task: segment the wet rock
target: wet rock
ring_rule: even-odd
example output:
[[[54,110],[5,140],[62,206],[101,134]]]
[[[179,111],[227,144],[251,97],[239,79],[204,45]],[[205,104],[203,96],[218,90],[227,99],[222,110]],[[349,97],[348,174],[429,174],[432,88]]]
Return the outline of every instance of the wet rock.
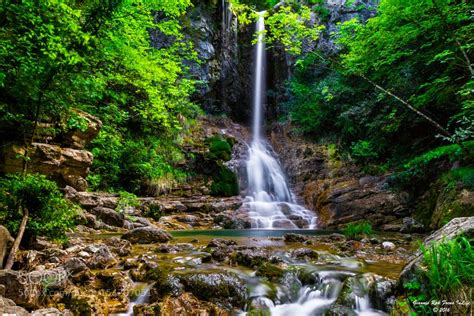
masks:
[[[107,245],[103,244],[95,244],[87,246],[85,250],[92,255],[88,261],[88,266],[92,268],[108,268],[113,266],[117,264],[117,260]]]
[[[410,217],[406,217],[404,218],[403,219],[403,225],[400,230],[400,232],[405,233],[419,233],[424,231],[424,226],[420,223],[417,222],[414,218]]]
[[[65,262],[65,264],[63,266],[66,271],[71,274],[75,274],[83,271],[88,269],[88,268],[84,259],[80,258],[74,257]]]
[[[155,303],[151,304],[138,304],[134,305],[133,309],[133,313],[134,315],[147,316],[161,315],[161,308],[159,303]]]
[[[357,316],[358,314],[351,308],[350,307],[338,304],[333,304],[330,308],[330,309],[325,312],[324,316]]]
[[[303,259],[307,260],[310,259],[314,259],[312,260],[318,259],[318,253],[315,251],[311,249],[307,248],[300,248],[298,249],[293,250],[290,252],[290,256],[297,259]]]
[[[278,297],[281,302],[283,303],[296,301],[299,295],[299,291],[300,291],[302,287],[302,283],[298,277],[297,273],[293,271],[289,271],[284,273],[284,274],[280,281],[281,287],[281,292]]]
[[[303,235],[292,233],[288,233],[284,235],[284,241],[287,242],[303,242],[309,239],[308,238],[308,237]]]
[[[169,296],[176,297],[180,295],[184,292],[184,286],[176,276],[172,275],[161,275],[155,282],[154,286],[150,290],[150,301],[152,302],[161,301],[165,296]]]
[[[122,236],[122,239],[128,240],[132,243],[148,244],[153,243],[157,243],[166,242],[172,239],[172,236],[167,232],[163,230],[159,229],[155,227],[142,227],[140,228],[136,228],[128,232]]]
[[[242,217],[239,217],[231,214],[221,213],[214,217],[214,223],[220,226],[225,229],[242,229],[251,228],[251,223],[250,219]]]
[[[232,309],[233,307],[240,308],[244,306],[246,298],[246,289],[241,279],[235,274],[228,272],[191,272],[177,276],[184,286],[185,290],[190,292],[198,298],[204,300],[217,304],[227,309]]]
[[[10,299],[0,296],[0,313],[2,313],[2,315],[26,316],[30,315],[27,310],[22,307],[16,305],[14,301]]]
[[[189,215],[184,215],[176,217],[177,221],[184,223],[191,224],[191,225],[196,223],[198,220],[197,216],[191,215],[187,214]]]
[[[56,308],[42,308],[44,309],[39,309],[32,312],[31,315],[32,316],[73,316],[73,315],[69,310],[65,310],[61,311]]]
[[[275,281],[279,279],[283,276],[284,272],[285,271],[276,265],[268,262],[265,262],[257,268],[256,275],[265,277],[271,281]]]
[[[78,287],[72,287],[68,292],[66,304],[71,312],[75,315],[109,315],[109,308],[105,296],[101,295],[97,295],[97,292],[92,291],[84,290]]]
[[[232,256],[232,261],[238,264],[249,267],[257,267],[265,262],[269,261],[271,254],[265,249],[252,248],[248,249],[240,249],[235,251]]]
[[[397,247],[396,246],[393,242],[388,241],[384,241],[383,243],[382,241],[382,248],[388,250],[393,250]]]
[[[89,212],[93,214],[99,219],[106,224],[109,225],[117,227],[123,227],[125,219],[124,215],[112,209],[104,207],[96,207],[92,209]]]
[[[121,239],[117,237],[114,237],[104,240],[104,244],[106,244],[111,250],[113,252],[122,257],[130,254],[132,249],[132,245],[131,242],[125,239]]]
[[[0,270],[3,266],[3,262],[5,259],[7,252],[14,240],[7,229],[4,226],[0,225]]]
[[[0,270],[0,285],[3,285],[5,289],[4,297],[13,301],[17,304],[27,308],[33,308],[38,307],[39,303],[39,297],[38,293],[41,291],[41,287],[39,283],[31,282],[29,273],[7,270]]]
[[[233,240],[229,239],[218,238],[214,238],[208,243],[207,247],[210,248],[219,247],[234,246],[238,244]]]
[[[180,315],[219,316],[224,316],[230,314],[215,304],[208,302],[201,301],[193,295],[189,293],[184,293],[176,297],[170,296],[166,298],[163,302],[159,304],[160,308],[161,315],[178,315],[176,314],[179,310]],[[141,310],[139,315],[157,315],[156,310],[157,310],[156,306],[152,311],[149,307],[153,307],[153,303],[152,305],[144,310],[145,311]]]
[[[390,189],[390,178],[386,176],[380,177],[368,176],[361,173],[357,166],[340,160],[330,146],[314,144],[292,135],[290,125],[275,124],[271,136],[273,147],[281,159],[290,179],[295,185],[295,193],[303,198],[307,207],[317,213],[319,227],[337,227],[347,223],[364,219],[369,221],[377,228],[398,218],[406,217],[409,213],[408,204],[408,194],[403,192],[395,192]]]

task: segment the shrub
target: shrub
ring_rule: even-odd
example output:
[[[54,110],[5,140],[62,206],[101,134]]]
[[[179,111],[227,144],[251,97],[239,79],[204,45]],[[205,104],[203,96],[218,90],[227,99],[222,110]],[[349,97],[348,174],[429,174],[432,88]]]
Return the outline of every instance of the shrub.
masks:
[[[363,236],[368,236],[372,234],[373,233],[372,226],[371,224],[365,221],[357,223],[351,223],[346,226],[343,230],[343,234],[348,237],[352,239],[359,239]]]
[[[42,235],[56,239],[63,239],[68,228],[72,227],[74,223],[74,218],[77,213],[76,208],[72,203],[64,199],[56,183],[47,179],[44,175],[33,174],[29,174],[24,176],[18,175],[10,175],[0,180],[0,222],[3,224],[12,232],[17,232],[23,215],[21,210],[28,209],[29,213],[29,219],[26,228],[27,232],[35,236]]]
[[[116,209],[119,212],[123,212],[126,208],[131,207],[135,208],[140,206],[140,202],[135,194],[124,191],[120,191],[119,194],[119,200]]]
[[[216,196],[234,196],[239,194],[239,187],[237,177],[234,172],[233,172],[225,166],[223,165],[219,167],[218,173],[213,176],[213,182],[211,186],[211,195]]]
[[[222,160],[227,161],[231,159],[232,149],[232,144],[227,140],[220,136],[215,136],[213,137],[212,137],[208,140],[209,144],[209,151],[208,158],[212,159],[213,160]]]
[[[378,154],[375,150],[373,144],[369,141],[363,140],[359,140],[359,141],[352,143],[352,147],[351,148],[352,154],[356,159],[364,161],[368,161],[377,159],[378,155]]]
[[[404,284],[408,300],[416,311],[423,315],[431,313],[430,306],[426,306],[412,303],[419,301],[466,301],[468,293],[464,293],[464,289],[474,287],[474,255],[470,240],[464,237],[459,237],[456,239],[434,243],[427,247],[421,244],[420,249],[423,256],[422,261],[423,268],[417,270],[412,280]],[[461,315],[468,314],[464,308],[469,308],[469,306],[456,305],[451,307],[451,313]]]
[[[442,298],[452,293],[464,285],[474,287],[474,253],[469,240],[463,236],[456,239],[435,243],[428,247],[421,245],[420,248],[423,254],[423,264],[428,268],[421,273],[429,281],[426,285],[428,294],[433,298]]]

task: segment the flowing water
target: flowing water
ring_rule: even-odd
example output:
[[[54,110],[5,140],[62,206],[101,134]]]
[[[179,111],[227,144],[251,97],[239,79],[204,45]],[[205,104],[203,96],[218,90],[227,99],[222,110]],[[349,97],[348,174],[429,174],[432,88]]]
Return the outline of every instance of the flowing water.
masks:
[[[270,146],[262,136],[261,127],[263,123],[262,115],[265,92],[265,51],[264,34],[265,30],[264,19],[265,12],[260,12],[256,27],[257,41],[255,51],[253,110],[253,124],[252,128],[253,138],[249,148],[249,157],[247,162],[248,194],[246,202],[250,209],[249,215],[252,220],[252,228],[315,228],[316,216],[310,211],[295,203],[295,199],[289,188],[285,175]]]

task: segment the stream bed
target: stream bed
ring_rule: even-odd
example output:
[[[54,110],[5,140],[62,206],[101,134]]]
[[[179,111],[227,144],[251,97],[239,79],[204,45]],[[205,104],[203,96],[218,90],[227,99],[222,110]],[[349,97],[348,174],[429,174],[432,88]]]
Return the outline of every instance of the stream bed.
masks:
[[[215,312],[219,315],[349,315],[386,315],[394,300],[392,293],[397,277],[409,254],[412,243],[399,234],[386,234],[360,241],[348,240],[342,235],[332,231],[302,230],[203,230],[197,231],[172,231],[174,239],[166,244],[134,244],[130,253],[115,269],[127,271],[134,283],[134,294],[130,296],[127,310],[116,310],[116,315],[146,315],[147,311],[159,308],[164,315],[178,309],[189,314],[202,312],[206,315]],[[109,234],[83,237],[97,241],[113,237]],[[397,248],[386,249],[383,245],[388,242]]]

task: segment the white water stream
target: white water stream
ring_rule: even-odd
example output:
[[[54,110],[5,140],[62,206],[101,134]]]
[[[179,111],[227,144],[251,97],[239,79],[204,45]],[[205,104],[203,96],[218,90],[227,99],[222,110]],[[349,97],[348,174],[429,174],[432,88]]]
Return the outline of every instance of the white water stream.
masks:
[[[285,175],[270,146],[262,136],[261,128],[263,124],[262,116],[265,91],[265,51],[264,34],[265,30],[264,19],[265,12],[260,12],[256,27],[257,37],[254,71],[253,120],[253,138],[249,150],[249,157],[247,163],[248,192],[247,201],[250,208],[249,215],[252,220],[252,228],[314,228],[316,221],[315,214],[301,206],[296,204],[292,193],[289,188]]]

